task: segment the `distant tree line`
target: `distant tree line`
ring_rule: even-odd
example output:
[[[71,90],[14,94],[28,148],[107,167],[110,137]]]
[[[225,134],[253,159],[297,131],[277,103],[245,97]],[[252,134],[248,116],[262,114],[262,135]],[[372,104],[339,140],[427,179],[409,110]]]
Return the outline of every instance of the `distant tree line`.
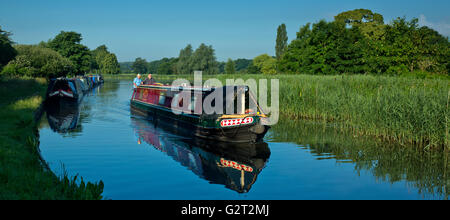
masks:
[[[180,50],[179,57],[175,58],[166,58],[149,62],[140,57],[136,58],[134,62],[124,62],[120,63],[120,70],[124,73],[138,73],[145,74],[149,73],[162,74],[193,74],[195,70],[201,71],[205,74],[220,74],[225,73],[230,74],[241,73],[245,72],[252,62],[252,60],[246,59],[240,59],[234,60],[230,59],[226,62],[217,62],[215,55],[215,50],[210,46],[202,44],[194,51],[189,43],[186,47]]]
[[[37,45],[15,45],[10,38],[11,33],[4,31],[0,29],[0,75],[15,76],[44,77],[48,78],[71,75],[80,75],[91,72],[110,74],[116,74],[120,73],[120,67],[115,54],[108,51],[106,46],[102,45],[92,51],[86,46],[81,44],[82,37],[81,34],[74,32],[65,32],[63,31],[52,39],[46,42],[42,42]]]

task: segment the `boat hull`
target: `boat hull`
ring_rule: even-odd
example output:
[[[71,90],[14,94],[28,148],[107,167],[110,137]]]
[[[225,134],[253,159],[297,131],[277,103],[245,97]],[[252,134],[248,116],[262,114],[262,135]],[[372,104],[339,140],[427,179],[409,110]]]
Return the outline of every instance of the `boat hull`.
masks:
[[[75,78],[62,78],[52,79],[49,84],[47,91],[46,100],[52,104],[60,102],[67,103],[77,103],[77,104],[81,102],[85,94],[87,93],[98,85],[104,82],[100,75],[96,75],[94,76],[79,76]]]
[[[191,137],[193,136],[209,140],[238,143],[261,142],[270,127],[262,124],[258,121],[252,124],[235,126],[233,127],[210,127],[202,125],[204,120],[201,116],[186,114],[176,114],[169,110],[156,106],[151,105],[134,100],[132,100],[130,106],[132,113],[142,116],[149,120],[153,121],[155,125],[162,126],[174,133],[184,136]]]

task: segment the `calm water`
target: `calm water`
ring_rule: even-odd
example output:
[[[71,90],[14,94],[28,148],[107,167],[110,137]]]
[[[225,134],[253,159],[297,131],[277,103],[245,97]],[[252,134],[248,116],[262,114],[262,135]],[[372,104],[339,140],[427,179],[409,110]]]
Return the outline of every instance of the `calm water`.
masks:
[[[265,142],[257,145],[233,146],[206,142],[178,136],[142,118],[130,114],[129,100],[132,92],[131,82],[127,80],[108,81],[86,96],[80,106],[48,112],[43,116],[40,128],[41,154],[56,174],[61,175],[65,170],[70,175],[80,174],[85,180],[95,182],[101,180],[105,183],[104,196],[109,199],[273,199],[448,199],[449,173],[448,154],[421,151],[416,149],[385,145],[345,135],[323,125],[289,120],[282,120],[270,130]],[[247,170],[232,168],[232,163],[243,165]]]

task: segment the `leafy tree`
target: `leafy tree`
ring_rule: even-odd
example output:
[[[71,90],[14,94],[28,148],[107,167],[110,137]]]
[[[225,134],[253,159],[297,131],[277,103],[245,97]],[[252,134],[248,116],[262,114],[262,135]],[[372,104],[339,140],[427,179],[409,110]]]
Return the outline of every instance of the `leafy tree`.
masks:
[[[278,28],[277,30],[276,47],[275,45],[276,53],[276,57],[278,60],[281,59],[281,58],[285,51],[287,47],[288,36],[287,35],[286,26],[285,24],[281,24]]]
[[[131,73],[133,72],[132,65],[135,62],[121,62],[119,63],[120,67],[120,72],[123,73]]]
[[[386,45],[378,56],[385,60],[385,65],[377,68],[385,70],[385,68],[387,72],[397,74],[404,71],[393,71],[401,68],[407,71],[422,70],[427,70],[435,72],[446,72],[448,75],[448,68],[445,66],[448,65],[450,45],[447,38],[444,37],[435,31],[427,27],[418,28],[418,19],[413,19],[409,22],[404,18],[397,18],[391,22],[391,24],[386,26],[385,45]]]
[[[219,74],[221,74],[225,73],[225,70],[226,62],[224,62],[218,61],[217,63]]]
[[[218,63],[216,60],[214,49],[210,46],[206,46],[206,45],[202,43],[195,51],[190,60],[191,60],[192,69],[195,71],[196,70],[203,71],[203,74],[217,74],[219,71],[218,67]]]
[[[120,71],[120,66],[114,53],[110,53],[107,48],[106,45],[101,45],[91,52],[93,58],[91,64],[91,68],[100,70],[101,73],[112,74],[118,74]]]
[[[61,33],[47,43],[48,47],[56,51],[65,57],[70,59],[75,65],[75,70],[77,74],[84,73],[89,71],[91,67],[91,55],[88,47],[85,46],[80,43],[82,39],[81,34],[74,32],[67,32],[61,31]]]
[[[161,60],[157,60],[153,61],[147,63],[147,72],[150,73],[157,73],[159,67],[162,63],[163,62],[162,59]]]
[[[3,31],[0,26],[0,69],[1,71],[1,67],[5,65],[14,58],[17,54],[17,52],[12,45],[13,43],[10,38],[11,34],[10,32]]]
[[[146,60],[139,57],[137,58],[136,58],[132,66],[132,69],[137,73],[144,74],[148,72],[147,63],[147,61]]]
[[[247,70],[250,65],[252,64],[252,60],[250,59],[245,59],[239,58],[241,59],[238,59],[234,61],[237,73],[238,72]]]
[[[235,74],[236,70],[235,68],[235,64],[233,60],[229,58],[225,66],[225,73],[228,74]]]
[[[414,44],[420,49],[415,68],[421,70],[419,71],[424,71],[448,74],[450,71],[450,43],[447,38],[443,36],[436,31],[428,27],[425,26],[418,29],[415,33],[413,37]]]
[[[384,19],[382,15],[377,13],[373,13],[371,10],[365,9],[358,9],[354,10],[343,12],[335,16],[335,21],[339,22],[343,22],[350,25],[357,25],[365,23],[369,23],[384,24]]]
[[[277,64],[278,69],[285,73],[298,74],[302,73],[313,74],[363,74],[367,73],[376,74],[402,74],[406,72],[424,71],[436,73],[449,74],[450,64],[450,44],[447,38],[428,27],[419,27],[417,18],[408,21],[404,18],[397,18],[388,24],[384,24],[383,16],[366,9],[359,9],[341,13],[331,22],[321,21],[312,25],[308,23],[299,30],[296,38],[288,46],[284,54]],[[258,62],[254,62],[255,66],[261,67]]]
[[[355,10],[348,11],[338,14],[335,18],[336,22],[344,23],[352,27],[358,27],[362,34],[368,38],[372,40],[379,40],[383,37],[384,33],[384,19],[381,14],[375,13],[370,10],[366,9],[357,9]]]
[[[245,70],[246,73],[251,74],[257,74],[261,73],[261,69],[258,67],[254,65],[253,61],[251,61],[247,68]]]
[[[178,58],[162,58],[158,63],[160,64],[158,64],[156,73],[159,74],[164,75],[175,74],[177,69]]]
[[[266,54],[263,54],[258,56],[253,59],[253,65],[254,65],[264,74],[275,74],[277,73],[276,68],[276,59]]]
[[[91,51],[91,58],[92,56],[91,63],[91,69],[95,70],[99,70],[101,69],[100,64],[101,64],[103,59],[109,52],[107,49],[106,45],[102,45]]]
[[[193,52],[192,46],[189,43],[185,48],[181,50],[179,56],[178,61],[176,65],[177,73],[180,74],[188,74],[192,73],[192,66],[191,59]]]
[[[105,55],[101,61],[100,68],[101,66],[101,73],[110,74],[117,74],[120,72],[120,68],[116,55],[112,53],[109,53]]]
[[[361,73],[364,71],[363,58],[363,46],[361,42],[364,38],[357,27],[346,28],[345,24],[336,22],[327,22],[323,20],[311,26],[308,24],[303,26],[297,34],[297,39],[291,42],[287,51],[279,63],[280,70],[287,73],[331,74],[344,73]]]

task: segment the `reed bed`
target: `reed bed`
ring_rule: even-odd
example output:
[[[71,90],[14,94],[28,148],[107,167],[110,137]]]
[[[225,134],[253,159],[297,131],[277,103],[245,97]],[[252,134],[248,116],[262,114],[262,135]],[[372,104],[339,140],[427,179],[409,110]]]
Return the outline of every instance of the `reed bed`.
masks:
[[[412,144],[425,147],[448,146],[449,104],[450,89],[448,80],[436,80],[354,75],[355,76],[286,76],[280,78],[280,112],[284,115],[294,118],[303,118],[321,120],[328,122],[343,122],[336,125],[343,129],[349,129],[358,135],[368,135],[404,144]]]

